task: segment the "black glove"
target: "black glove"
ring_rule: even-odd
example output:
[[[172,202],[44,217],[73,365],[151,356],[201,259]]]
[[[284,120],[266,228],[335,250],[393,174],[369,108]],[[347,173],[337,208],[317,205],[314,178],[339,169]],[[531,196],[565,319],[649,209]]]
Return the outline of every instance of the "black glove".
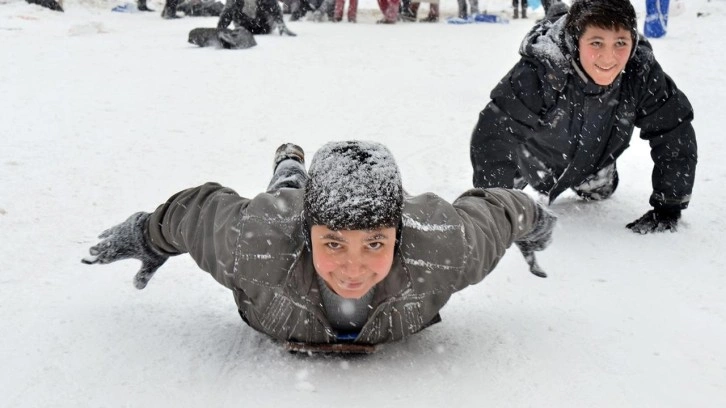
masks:
[[[276,28],[281,36],[284,34],[290,36],[296,36],[296,34],[290,30],[289,29],[284,23],[276,23]]]
[[[642,234],[646,234],[652,232],[662,232],[667,231],[676,232],[677,230],[678,221],[681,215],[681,210],[677,208],[675,209],[656,209],[650,210],[640,218],[626,225],[626,228],[630,229],[634,232]]]
[[[526,236],[515,242],[525,258],[530,267],[530,272],[537,276],[545,278],[547,275],[538,265],[533,251],[542,251],[551,243],[553,230],[557,220],[556,215],[540,203],[537,203],[537,219],[534,227]]]
[[[146,240],[145,227],[150,214],[143,212],[138,212],[131,216],[124,222],[104,231],[99,237],[101,241],[89,249],[90,257],[83,258],[82,262],[86,264],[93,264],[97,263],[104,264],[131,258],[141,260],[142,264],[141,268],[137,273],[134,280],[134,284],[137,289],[143,289],[159,267],[167,260],[168,256],[157,251],[147,244]]]

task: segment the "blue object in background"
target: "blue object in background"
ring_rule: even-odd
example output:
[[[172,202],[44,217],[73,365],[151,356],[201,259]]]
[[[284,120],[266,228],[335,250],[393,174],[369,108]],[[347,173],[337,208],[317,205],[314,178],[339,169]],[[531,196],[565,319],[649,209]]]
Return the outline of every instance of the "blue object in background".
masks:
[[[447,19],[447,23],[452,24],[461,24],[484,23],[491,23],[508,24],[509,20],[499,15],[489,14],[475,14],[477,15],[472,15],[465,19],[458,17],[451,17]]]
[[[528,7],[534,10],[541,6],[541,1],[539,0],[528,0],[527,5],[528,3]]]
[[[644,26],[644,36],[652,38],[659,38],[665,36],[667,31],[668,12],[669,0],[646,0],[646,16]]]
[[[130,13],[134,13],[139,12],[139,11],[136,4],[134,3],[130,3],[126,3],[120,4],[112,8],[111,11],[115,12]]]
[[[489,14],[476,14],[474,17],[474,21],[478,23],[509,23],[509,20],[508,20],[504,18],[499,15]]]

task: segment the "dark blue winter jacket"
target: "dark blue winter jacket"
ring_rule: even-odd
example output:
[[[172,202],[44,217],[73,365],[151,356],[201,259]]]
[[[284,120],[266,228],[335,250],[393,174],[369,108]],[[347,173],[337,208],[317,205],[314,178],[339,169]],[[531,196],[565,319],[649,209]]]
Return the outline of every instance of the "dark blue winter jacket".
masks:
[[[514,178],[520,176],[536,189],[554,199],[566,189],[579,185],[586,177],[615,162],[628,146],[635,127],[640,128],[640,137],[650,142],[653,164],[651,205],[657,208],[687,208],[693,187],[697,157],[696,137],[692,126],[693,110],[687,98],[658,64],[647,41],[641,38],[623,73],[608,87],[599,86],[589,79],[572,56],[577,52],[572,41],[564,37],[564,18],[536,25],[525,38],[520,49],[521,59],[491,92],[491,101],[481,113],[471,139],[471,155],[475,187],[512,187]]]

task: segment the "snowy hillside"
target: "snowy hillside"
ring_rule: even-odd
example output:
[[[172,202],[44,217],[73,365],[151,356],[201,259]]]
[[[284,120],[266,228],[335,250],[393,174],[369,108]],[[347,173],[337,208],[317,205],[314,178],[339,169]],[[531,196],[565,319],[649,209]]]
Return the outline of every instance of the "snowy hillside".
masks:
[[[695,191],[678,233],[638,236],[623,227],[649,209],[651,161],[647,144],[636,137],[618,163],[622,183],[612,200],[586,204],[567,192],[551,207],[561,217],[552,246],[538,257],[549,279],[533,278],[517,249],[510,251],[488,279],[454,296],[442,313],[443,322],[402,343],[387,345],[377,354],[362,358],[307,358],[289,354],[241,322],[231,294],[183,255],[168,261],[145,290],[137,291],[131,283],[139,262],[124,261],[102,267],[79,263],[100,232],[138,210],[150,211],[180,189],[215,180],[249,197],[267,187],[274,149],[283,142],[298,142],[310,155],[328,140],[363,139],[385,142],[396,156],[410,193],[433,191],[450,200],[472,185],[467,143],[490,90],[517,60],[517,46],[534,19],[479,25],[417,24],[376,25],[375,2],[364,0],[359,24],[289,22],[297,37],[257,36],[258,47],[242,51],[200,49],[185,42],[190,28],[216,25],[216,18],[160,19],[161,2],[152,2],[157,13],[113,13],[114,0],[66,0],[63,14],[15,0],[0,1],[0,407],[396,407],[725,407],[726,403],[726,265],[724,258],[726,154],[722,123],[726,57],[719,47],[726,15],[726,0],[689,0],[681,14],[671,19],[667,37],[652,42],[660,63],[692,101],[700,150]],[[505,10],[509,1],[489,1],[490,10]],[[453,15],[457,3],[445,0],[442,9]]]

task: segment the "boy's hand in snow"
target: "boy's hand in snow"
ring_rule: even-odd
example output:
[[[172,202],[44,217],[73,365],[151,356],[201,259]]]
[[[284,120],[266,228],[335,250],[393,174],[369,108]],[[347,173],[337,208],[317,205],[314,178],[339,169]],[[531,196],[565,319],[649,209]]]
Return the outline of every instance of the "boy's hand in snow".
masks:
[[[531,231],[519,240],[515,242],[520,249],[530,251],[542,251],[551,243],[553,230],[557,220],[557,216],[538,201],[537,206],[537,212],[535,224]]]
[[[626,225],[626,228],[630,229],[634,232],[644,234],[654,232],[662,232],[667,231],[676,232],[681,213],[681,209],[653,209],[655,210],[650,210],[640,218]]]
[[[537,220],[533,229],[525,236],[521,239],[515,242],[530,267],[530,272],[539,277],[547,277],[547,275],[538,265],[533,251],[542,251],[551,243],[553,230],[557,220],[556,215],[540,203],[537,203]]]
[[[134,284],[137,289],[143,289],[156,271],[168,258],[168,256],[158,252],[146,243],[146,222],[151,214],[139,211],[131,216],[124,222],[104,231],[99,237],[102,241],[88,249],[91,256],[81,259],[84,264],[93,264],[97,263],[104,264],[131,258],[141,260],[142,264],[141,268],[137,273],[134,280]]]

